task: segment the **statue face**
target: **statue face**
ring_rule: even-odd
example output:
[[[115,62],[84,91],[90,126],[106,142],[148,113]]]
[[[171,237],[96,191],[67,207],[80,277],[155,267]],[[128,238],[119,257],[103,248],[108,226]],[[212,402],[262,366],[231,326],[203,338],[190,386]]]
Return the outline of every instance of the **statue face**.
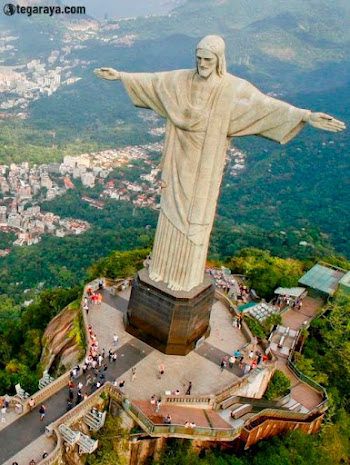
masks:
[[[198,49],[196,53],[196,57],[197,71],[200,76],[206,79],[214,72],[216,72],[218,60],[215,54],[210,51],[203,49]]]

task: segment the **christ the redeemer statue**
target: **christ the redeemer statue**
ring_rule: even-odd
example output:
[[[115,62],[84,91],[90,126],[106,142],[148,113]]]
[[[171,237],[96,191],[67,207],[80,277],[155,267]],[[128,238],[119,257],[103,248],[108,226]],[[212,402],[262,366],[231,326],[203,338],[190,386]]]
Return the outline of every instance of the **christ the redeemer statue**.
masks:
[[[151,280],[165,282],[170,290],[189,291],[203,282],[205,266],[210,235],[213,224],[223,173],[226,152],[232,137],[258,135],[284,144],[296,136],[306,123],[319,129],[335,132],[345,129],[345,124],[325,114],[298,108],[263,94],[249,82],[227,73],[226,68],[224,40],[218,36],[211,35],[201,39],[196,50],[196,69],[151,73],[125,73],[108,67],[94,70],[98,77],[109,80],[121,80],[135,106],[154,110],[157,114],[166,119],[166,135],[162,163],[162,185],[161,206],[149,273]]]

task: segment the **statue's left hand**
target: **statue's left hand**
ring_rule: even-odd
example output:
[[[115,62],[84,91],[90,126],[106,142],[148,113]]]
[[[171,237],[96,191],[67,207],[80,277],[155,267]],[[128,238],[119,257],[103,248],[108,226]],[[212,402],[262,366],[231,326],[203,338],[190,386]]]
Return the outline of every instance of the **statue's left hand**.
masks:
[[[316,128],[332,132],[338,132],[346,129],[345,123],[332,117],[332,116],[320,112],[314,113],[310,112],[306,120],[310,125]]]
[[[120,80],[120,72],[112,68],[98,68],[94,70],[94,72],[97,76],[97,77],[108,80]]]

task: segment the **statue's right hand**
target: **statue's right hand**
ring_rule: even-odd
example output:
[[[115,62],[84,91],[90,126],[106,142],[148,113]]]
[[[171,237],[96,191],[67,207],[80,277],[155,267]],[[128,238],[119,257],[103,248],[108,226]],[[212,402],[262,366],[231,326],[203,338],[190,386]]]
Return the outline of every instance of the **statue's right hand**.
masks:
[[[94,72],[99,78],[109,80],[120,80],[120,72],[112,68],[98,68],[94,70]]]

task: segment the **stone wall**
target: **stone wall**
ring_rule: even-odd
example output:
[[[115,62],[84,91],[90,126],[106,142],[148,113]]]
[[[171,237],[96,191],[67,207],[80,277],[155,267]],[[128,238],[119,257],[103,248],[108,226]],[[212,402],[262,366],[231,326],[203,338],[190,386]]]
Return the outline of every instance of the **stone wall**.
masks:
[[[140,440],[135,441],[131,440],[131,447],[130,460],[128,465],[142,465],[148,462],[148,458],[152,458],[156,460],[159,458],[161,452],[164,448],[166,446],[167,438],[163,437],[159,438],[147,438]]]

